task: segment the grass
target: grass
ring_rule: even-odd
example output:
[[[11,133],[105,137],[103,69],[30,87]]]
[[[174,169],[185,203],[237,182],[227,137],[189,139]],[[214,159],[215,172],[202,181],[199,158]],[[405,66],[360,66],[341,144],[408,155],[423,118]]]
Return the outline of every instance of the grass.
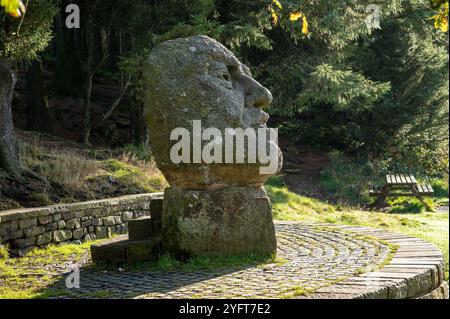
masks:
[[[32,138],[20,143],[20,156],[23,166],[40,178],[41,182],[34,179],[24,180],[16,186],[18,190],[12,189],[10,197],[0,197],[0,210],[19,208],[23,205],[27,207],[31,206],[36,207],[62,203],[67,203],[144,193],[150,193],[162,191],[168,185],[164,177],[155,165],[150,151],[144,146],[134,146],[130,145],[119,151],[110,151],[99,149],[89,149],[81,145],[69,148],[65,146],[65,142],[59,142],[58,146],[51,140],[45,140],[37,135]],[[19,185],[27,184],[25,188]],[[2,180],[0,174],[0,187]]]
[[[449,214],[444,212],[440,213],[426,212],[408,212],[406,205],[402,213],[366,211],[359,208],[346,207],[335,205],[292,193],[284,186],[280,176],[269,181],[266,188],[273,205],[274,218],[278,220],[284,220],[317,223],[326,223],[344,225],[366,226],[384,229],[409,235],[424,239],[438,246],[444,255],[446,270],[445,276],[447,281],[449,280]]]
[[[37,137],[32,143],[21,143],[20,147],[21,153],[21,159],[25,166],[37,171],[42,176],[48,180],[52,181],[56,181],[60,184],[72,190],[74,190],[82,187],[86,178],[98,170],[98,162],[74,152],[66,149],[47,149],[39,145],[39,141]]]
[[[330,165],[321,172],[320,185],[327,195],[336,202],[346,205],[365,207],[374,200],[369,195],[369,190],[376,185],[380,186],[385,184],[385,176],[394,172],[410,173],[408,168],[395,168],[393,161],[385,160],[368,161],[365,159],[359,158],[353,159],[347,158],[338,152],[330,153]],[[429,178],[421,173],[415,173],[419,183],[424,184],[431,184],[435,192],[435,196],[426,203],[431,207],[448,205],[449,191],[449,187],[448,176],[444,178]],[[413,198],[403,198],[399,201],[392,200],[390,203],[394,208],[398,205],[395,212],[422,212],[426,209],[425,205]]]
[[[390,213],[394,213],[417,214],[424,213],[426,212],[426,208],[424,204],[419,200],[415,198],[396,198],[398,199],[389,200],[389,204],[393,207],[390,209]],[[433,202],[429,199],[425,199],[430,207],[434,206]]]
[[[132,164],[116,159],[111,159],[101,162],[101,168],[104,169],[89,180],[93,181],[106,178],[113,183],[123,185],[129,189],[131,188],[131,192],[145,192],[150,193],[160,191],[166,187],[167,183],[162,175],[156,167],[155,163],[138,162],[138,164]]]
[[[54,273],[46,269],[52,266],[60,266],[73,261],[81,260],[84,255],[88,253],[90,246],[95,242],[88,242],[81,245],[72,245],[50,246],[44,249],[35,249],[22,258],[0,258],[0,299],[22,299],[45,298],[62,293],[57,291],[48,291],[45,289],[59,279],[58,273]],[[0,247],[0,256],[6,249]]]
[[[9,254],[8,250],[6,246],[0,246],[0,263],[3,263],[9,258]]]

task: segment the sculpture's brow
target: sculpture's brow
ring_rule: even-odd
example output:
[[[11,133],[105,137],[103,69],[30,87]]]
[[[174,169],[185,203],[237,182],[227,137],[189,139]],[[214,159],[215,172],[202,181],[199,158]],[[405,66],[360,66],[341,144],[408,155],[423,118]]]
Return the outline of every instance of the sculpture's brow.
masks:
[[[227,66],[234,66],[238,67],[240,64],[239,60],[234,56],[231,54],[227,54],[220,50],[217,52],[216,50],[213,54],[213,56],[212,56],[215,61],[224,63]]]

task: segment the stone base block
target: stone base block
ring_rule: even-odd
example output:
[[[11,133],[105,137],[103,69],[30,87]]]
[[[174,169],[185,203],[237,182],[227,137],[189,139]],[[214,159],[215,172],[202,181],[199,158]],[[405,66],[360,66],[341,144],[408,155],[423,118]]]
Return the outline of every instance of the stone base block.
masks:
[[[151,218],[155,220],[160,220],[162,219],[163,199],[154,199],[150,202],[150,206]]]
[[[161,220],[156,220],[152,218],[144,218],[146,217],[138,219],[129,221],[128,225],[129,235],[129,239],[133,241],[140,240],[144,240],[154,238],[161,238]]]
[[[151,239],[139,241],[132,241],[128,240],[123,236],[95,245],[91,245],[91,255],[93,263],[97,264],[101,263],[112,264],[122,264],[143,261],[153,261],[158,259],[161,252],[161,239]]]
[[[276,254],[277,244],[271,210],[271,204],[264,188],[236,187],[231,187],[213,191],[190,191],[168,188],[165,192],[163,207],[162,233],[164,250],[175,255],[208,255],[212,256],[225,255],[242,255],[252,253],[268,255]]]

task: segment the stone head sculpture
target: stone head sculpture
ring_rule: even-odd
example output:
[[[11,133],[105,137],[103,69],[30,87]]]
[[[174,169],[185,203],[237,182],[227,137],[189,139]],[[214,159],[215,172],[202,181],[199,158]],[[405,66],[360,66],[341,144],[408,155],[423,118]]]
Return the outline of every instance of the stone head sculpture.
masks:
[[[262,110],[272,103],[272,94],[253,78],[248,67],[241,63],[234,54],[218,42],[206,36],[196,36],[191,38],[178,39],[165,42],[153,49],[144,66],[146,97],[144,113],[150,132],[150,141],[157,164],[173,188],[181,189],[212,190],[233,186],[261,187],[267,179],[281,169],[282,158],[280,150],[269,138],[272,132],[265,126],[270,116]],[[248,161],[240,162],[236,160],[236,153],[242,150],[246,159],[252,159],[250,146],[251,136],[245,135],[245,141],[250,143],[235,145],[233,160],[225,159],[230,150],[226,149],[227,143],[226,138],[237,134],[229,128],[251,129],[264,133],[267,140],[261,142],[261,133],[252,142],[266,146],[266,151],[274,150],[270,162],[262,162],[259,158],[256,162]],[[182,158],[190,160],[178,161],[173,158],[174,146],[183,134],[177,134],[176,129],[184,129],[188,132],[191,143]],[[224,160],[209,161],[205,163],[201,157],[202,151],[209,144],[209,151],[214,147],[214,158]],[[209,127],[211,140],[201,140]],[[265,171],[260,168],[270,166],[275,169]],[[196,145],[195,138],[201,143]]]

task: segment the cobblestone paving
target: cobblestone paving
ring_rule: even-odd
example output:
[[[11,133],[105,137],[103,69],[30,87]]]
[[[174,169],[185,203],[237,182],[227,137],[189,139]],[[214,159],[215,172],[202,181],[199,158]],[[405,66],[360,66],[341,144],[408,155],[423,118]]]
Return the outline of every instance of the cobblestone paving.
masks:
[[[279,245],[279,256],[285,259],[286,263],[243,267],[224,270],[184,272],[179,271],[163,272],[127,272],[113,271],[103,272],[90,269],[81,269],[80,289],[63,291],[63,296],[71,298],[182,298],[278,298],[299,296],[306,292],[312,292],[352,276],[371,271],[386,260],[391,252],[388,246],[379,241],[353,233],[342,231],[331,227],[279,222],[276,226]],[[54,288],[63,289],[65,280],[61,280]]]

